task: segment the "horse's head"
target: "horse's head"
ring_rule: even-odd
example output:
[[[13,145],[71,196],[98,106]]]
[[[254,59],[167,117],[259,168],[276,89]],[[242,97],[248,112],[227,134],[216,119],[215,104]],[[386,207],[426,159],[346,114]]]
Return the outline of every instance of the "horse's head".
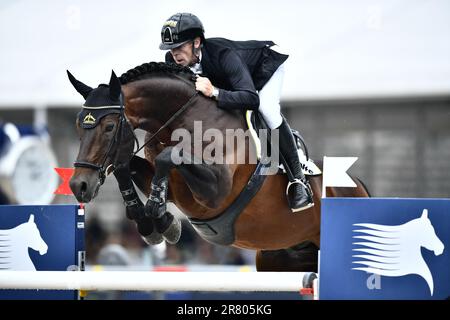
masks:
[[[27,223],[25,223],[26,229],[26,235],[29,247],[43,255],[47,253],[48,247],[44,240],[42,238],[40,234],[40,232],[36,225],[34,221],[34,216],[32,213]]]
[[[421,231],[419,236],[421,241],[421,245],[427,249],[434,252],[435,255],[439,255],[443,253],[444,248],[444,244],[442,242],[437,236],[435,232],[434,228],[430,221],[428,217],[428,210],[424,208],[422,215],[418,220],[420,221],[421,225]]]
[[[102,84],[94,89],[75,79],[73,75],[68,72],[69,79],[74,87],[84,97],[85,102],[76,122],[77,129],[80,139],[80,147],[76,162],[74,163],[75,171],[70,183],[71,188],[78,201],[86,203],[92,200],[96,195],[106,176],[119,166],[126,164],[130,159],[134,145],[134,136],[133,131],[125,116],[121,83],[113,71],[108,85]]]

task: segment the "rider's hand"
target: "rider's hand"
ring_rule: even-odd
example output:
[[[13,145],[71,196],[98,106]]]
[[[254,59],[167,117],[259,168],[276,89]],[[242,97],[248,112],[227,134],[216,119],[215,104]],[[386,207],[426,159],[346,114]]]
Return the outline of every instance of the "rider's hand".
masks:
[[[213,93],[214,87],[208,78],[206,77],[197,76],[196,81],[196,90],[201,92],[201,93],[207,97],[212,97]]]

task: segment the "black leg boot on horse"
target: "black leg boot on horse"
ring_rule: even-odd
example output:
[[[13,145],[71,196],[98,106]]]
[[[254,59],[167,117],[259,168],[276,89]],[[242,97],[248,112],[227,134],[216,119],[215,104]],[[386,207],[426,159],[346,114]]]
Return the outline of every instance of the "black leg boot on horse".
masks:
[[[161,154],[155,158],[155,174],[153,177],[151,184],[151,191],[149,199],[145,206],[145,214],[152,218],[157,232],[161,234],[168,243],[173,244],[177,243],[181,236],[181,222],[169,212],[167,211],[168,185],[168,178],[169,172],[174,166],[171,160],[171,154],[169,150],[159,153]]]
[[[279,128],[279,147],[283,162],[289,181],[286,191],[288,202],[290,207],[293,212],[298,212],[310,208],[314,206],[311,189],[302,171],[297,149],[297,145],[294,139],[291,128],[283,116],[283,121]]]
[[[145,215],[144,205],[139,198],[132,182],[131,177],[131,173],[129,165],[128,165],[114,171],[114,174],[118,183],[120,191],[122,195],[126,209],[126,215],[128,219],[135,221],[138,231],[146,243],[150,245],[156,245],[160,243],[164,240],[162,235],[157,232],[152,218]]]
[[[150,197],[145,207],[145,215],[152,218],[157,232],[161,234],[168,243],[173,244],[177,243],[179,241],[181,234],[181,222],[168,211],[166,205],[168,189],[168,178],[164,177],[159,179],[154,177],[151,186],[151,192]]]

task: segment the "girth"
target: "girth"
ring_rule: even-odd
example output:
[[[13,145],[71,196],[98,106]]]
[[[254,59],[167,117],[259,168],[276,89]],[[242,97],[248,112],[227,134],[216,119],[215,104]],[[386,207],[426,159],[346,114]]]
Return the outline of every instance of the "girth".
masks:
[[[231,245],[235,240],[235,222],[244,209],[250,202],[260,189],[266,177],[265,172],[270,165],[270,161],[265,161],[268,159],[262,159],[258,163],[255,170],[242,191],[229,207],[220,214],[212,219],[204,220],[189,218],[190,223],[202,238],[212,243],[222,245]],[[257,113],[254,120],[258,127],[263,128],[268,128],[261,115]],[[266,157],[266,155],[261,156]]]
[[[190,223],[202,238],[212,243],[222,245],[231,245],[235,240],[235,230],[234,225],[236,220],[245,208],[257,193],[260,189],[266,177],[264,170],[271,165],[270,163],[266,164],[259,162],[255,170],[243,190],[230,206],[217,216],[211,219],[204,220],[189,218]]]

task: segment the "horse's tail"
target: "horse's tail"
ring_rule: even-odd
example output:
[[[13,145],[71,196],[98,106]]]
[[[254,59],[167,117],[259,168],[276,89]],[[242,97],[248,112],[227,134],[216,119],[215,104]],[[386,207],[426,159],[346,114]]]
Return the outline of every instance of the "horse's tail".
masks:
[[[368,197],[372,197],[370,192],[369,191],[368,187],[366,185],[362,180],[357,177],[353,177],[353,179],[357,181],[363,188],[368,195]]]

